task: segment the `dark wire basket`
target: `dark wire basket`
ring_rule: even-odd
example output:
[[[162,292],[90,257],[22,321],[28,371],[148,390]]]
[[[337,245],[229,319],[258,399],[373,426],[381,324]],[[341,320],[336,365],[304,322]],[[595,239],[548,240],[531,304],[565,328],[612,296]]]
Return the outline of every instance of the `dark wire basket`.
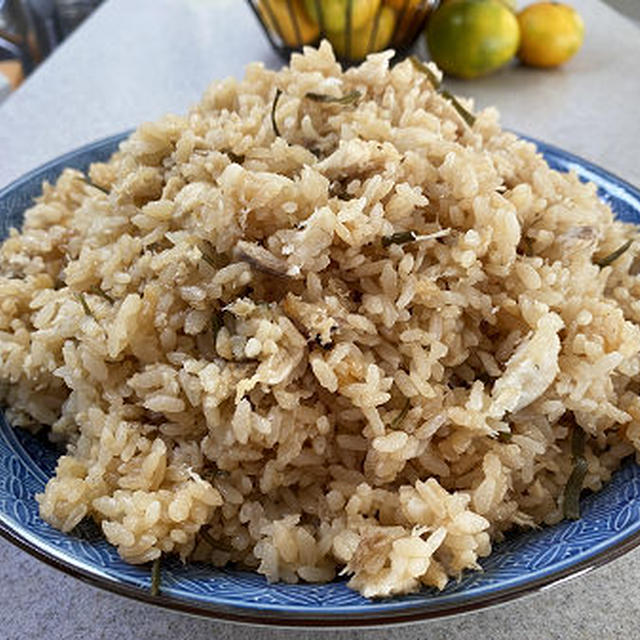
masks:
[[[390,48],[395,50],[397,59],[406,56],[423,30],[429,16],[440,0],[247,0],[273,48],[287,61],[292,52],[302,50],[303,45],[316,45],[325,37],[332,43],[337,58],[346,65],[361,62],[367,54]]]

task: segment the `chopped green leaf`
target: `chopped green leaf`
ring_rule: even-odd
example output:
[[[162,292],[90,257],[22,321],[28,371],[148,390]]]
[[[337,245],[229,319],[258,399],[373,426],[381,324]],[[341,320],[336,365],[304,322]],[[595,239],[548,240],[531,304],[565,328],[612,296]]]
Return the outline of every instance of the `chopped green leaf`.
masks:
[[[153,561],[151,577],[151,583],[150,592],[153,597],[158,596],[160,592],[161,574],[161,555]]]
[[[107,195],[110,193],[109,190],[95,184],[88,178],[87,177],[87,181],[88,185],[102,192]]]
[[[585,444],[585,433],[578,425],[574,425],[572,432],[571,447],[572,457],[573,455],[574,459],[579,457],[584,456]]]
[[[114,302],[113,298],[110,296],[99,287],[97,285],[93,285],[89,288],[89,292],[99,296],[103,298],[110,303]]]
[[[92,311],[87,302],[83,292],[76,293],[76,297],[80,303],[86,315],[92,316],[95,320],[95,317]]]
[[[601,268],[603,268],[610,265],[616,260],[624,254],[631,246],[633,242],[633,239],[629,239],[623,244],[614,251],[605,257],[597,261],[596,264]]]
[[[498,440],[503,443],[508,443],[512,441],[513,435],[511,432],[500,432],[497,437]]]
[[[441,95],[449,101],[458,113],[463,119],[469,127],[472,127],[476,120],[475,116],[466,109],[457,99],[453,94],[446,90],[442,90]]]
[[[453,94],[451,94],[448,90],[440,89],[441,84],[435,75],[428,66],[421,61],[415,56],[411,56],[410,59],[414,67],[423,73],[427,76],[434,89],[439,90],[440,95],[449,101],[468,126],[472,127],[476,120],[475,116],[464,107]]]
[[[390,426],[391,429],[398,429],[406,417],[410,408],[411,404],[408,398],[404,406],[400,412],[394,419],[391,423]]]
[[[574,425],[572,433],[571,448],[574,466],[564,490],[563,512],[565,518],[574,520],[579,519],[580,515],[579,499],[583,486],[584,479],[588,469],[588,464],[584,456],[585,438],[585,433],[578,425]]]
[[[405,231],[403,232],[397,232],[387,236],[382,236],[382,246],[387,247],[393,244],[404,244],[410,242],[416,241],[416,236],[415,232],[411,231]]]
[[[354,90],[341,97],[335,97],[330,95],[311,92],[305,94],[306,98],[319,103],[331,103],[343,105],[348,105],[356,103],[362,96],[361,92]]]
[[[416,69],[426,75],[429,81],[436,90],[440,87],[441,83],[434,72],[423,62],[416,56],[410,56],[410,60],[414,67]]]
[[[271,115],[271,119],[273,130],[277,138],[281,136],[276,120],[276,111],[279,100],[283,92],[280,88],[277,88],[274,99],[272,104]]]
[[[574,462],[574,467],[565,487],[563,509],[565,518],[576,520],[580,518],[580,513],[579,500],[584,480],[588,467],[587,461],[584,457],[580,457]]]

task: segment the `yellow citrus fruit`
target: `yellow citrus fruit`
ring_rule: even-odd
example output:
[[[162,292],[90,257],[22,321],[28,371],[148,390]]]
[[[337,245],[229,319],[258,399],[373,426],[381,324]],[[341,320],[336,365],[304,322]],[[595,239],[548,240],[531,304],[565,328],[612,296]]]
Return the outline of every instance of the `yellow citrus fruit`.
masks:
[[[322,23],[326,31],[334,33],[346,30],[348,22],[348,13],[350,5],[351,7],[351,29],[359,29],[374,17],[380,4],[380,0],[305,0],[305,5],[309,14],[316,23]],[[322,20],[320,20],[318,9],[318,3],[322,14]]]
[[[521,42],[518,56],[522,62],[528,65],[538,67],[554,67],[562,64],[571,58],[580,48],[584,39],[584,24],[579,14],[570,6],[553,2],[541,2],[529,6],[519,13],[518,17],[521,33]]]
[[[332,44],[337,55],[341,57],[348,57],[354,60],[359,60],[365,58],[367,54],[383,50],[390,42],[393,35],[396,19],[395,11],[387,6],[383,6],[380,10],[375,38],[373,35],[376,24],[376,15],[358,29],[352,30],[350,46],[347,51],[347,31],[341,31],[336,33],[328,32],[327,35]]]
[[[319,36],[319,27],[308,16],[303,5],[303,0],[292,0],[290,9],[288,0],[269,0],[267,4],[264,0],[259,0],[258,9],[266,25],[275,33],[281,36],[285,43],[291,47],[295,47],[314,42]]]
[[[515,15],[499,0],[450,0],[438,8],[431,17],[427,31],[427,40],[432,59],[446,73],[463,78],[472,78],[484,75],[496,70],[508,62],[517,53],[519,42],[519,26]]]

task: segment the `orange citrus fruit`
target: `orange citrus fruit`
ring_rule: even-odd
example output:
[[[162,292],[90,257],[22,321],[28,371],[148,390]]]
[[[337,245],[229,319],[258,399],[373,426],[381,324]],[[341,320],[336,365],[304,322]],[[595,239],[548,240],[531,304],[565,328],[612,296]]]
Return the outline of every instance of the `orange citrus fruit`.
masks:
[[[584,24],[579,14],[570,6],[554,2],[539,2],[526,8],[518,14],[518,20],[521,32],[521,42],[518,56],[522,62],[528,65],[538,67],[554,67],[562,64],[571,58],[581,48],[584,38]]]

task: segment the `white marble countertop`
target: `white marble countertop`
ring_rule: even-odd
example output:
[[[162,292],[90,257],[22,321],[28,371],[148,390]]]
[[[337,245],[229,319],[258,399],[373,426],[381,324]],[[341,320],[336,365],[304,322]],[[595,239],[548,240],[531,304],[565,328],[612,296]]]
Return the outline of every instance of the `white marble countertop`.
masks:
[[[41,163],[85,143],[135,126],[169,111],[185,112],[212,79],[241,74],[245,63],[258,58],[270,67],[279,65],[243,0],[109,0],[27,80],[0,108],[0,188]],[[502,112],[504,126],[565,148],[600,165],[640,186],[640,118],[637,111],[640,98],[640,31],[635,24],[598,0],[572,0],[585,19],[587,36],[583,50],[565,68],[544,72],[514,66],[487,78],[468,83],[448,81],[449,87],[459,93],[475,95],[478,106],[496,104]],[[42,564],[5,542],[0,540],[0,637],[8,640],[36,637],[47,639],[103,638],[168,640],[178,638],[239,640],[248,629],[160,610],[99,591]],[[603,640],[640,637],[637,624],[640,614],[640,549],[607,566],[524,599],[500,607],[445,620],[387,630],[337,632],[333,635],[344,639],[469,640],[477,638],[550,640],[555,639]],[[322,632],[290,632],[252,628],[252,639],[318,637]]]

